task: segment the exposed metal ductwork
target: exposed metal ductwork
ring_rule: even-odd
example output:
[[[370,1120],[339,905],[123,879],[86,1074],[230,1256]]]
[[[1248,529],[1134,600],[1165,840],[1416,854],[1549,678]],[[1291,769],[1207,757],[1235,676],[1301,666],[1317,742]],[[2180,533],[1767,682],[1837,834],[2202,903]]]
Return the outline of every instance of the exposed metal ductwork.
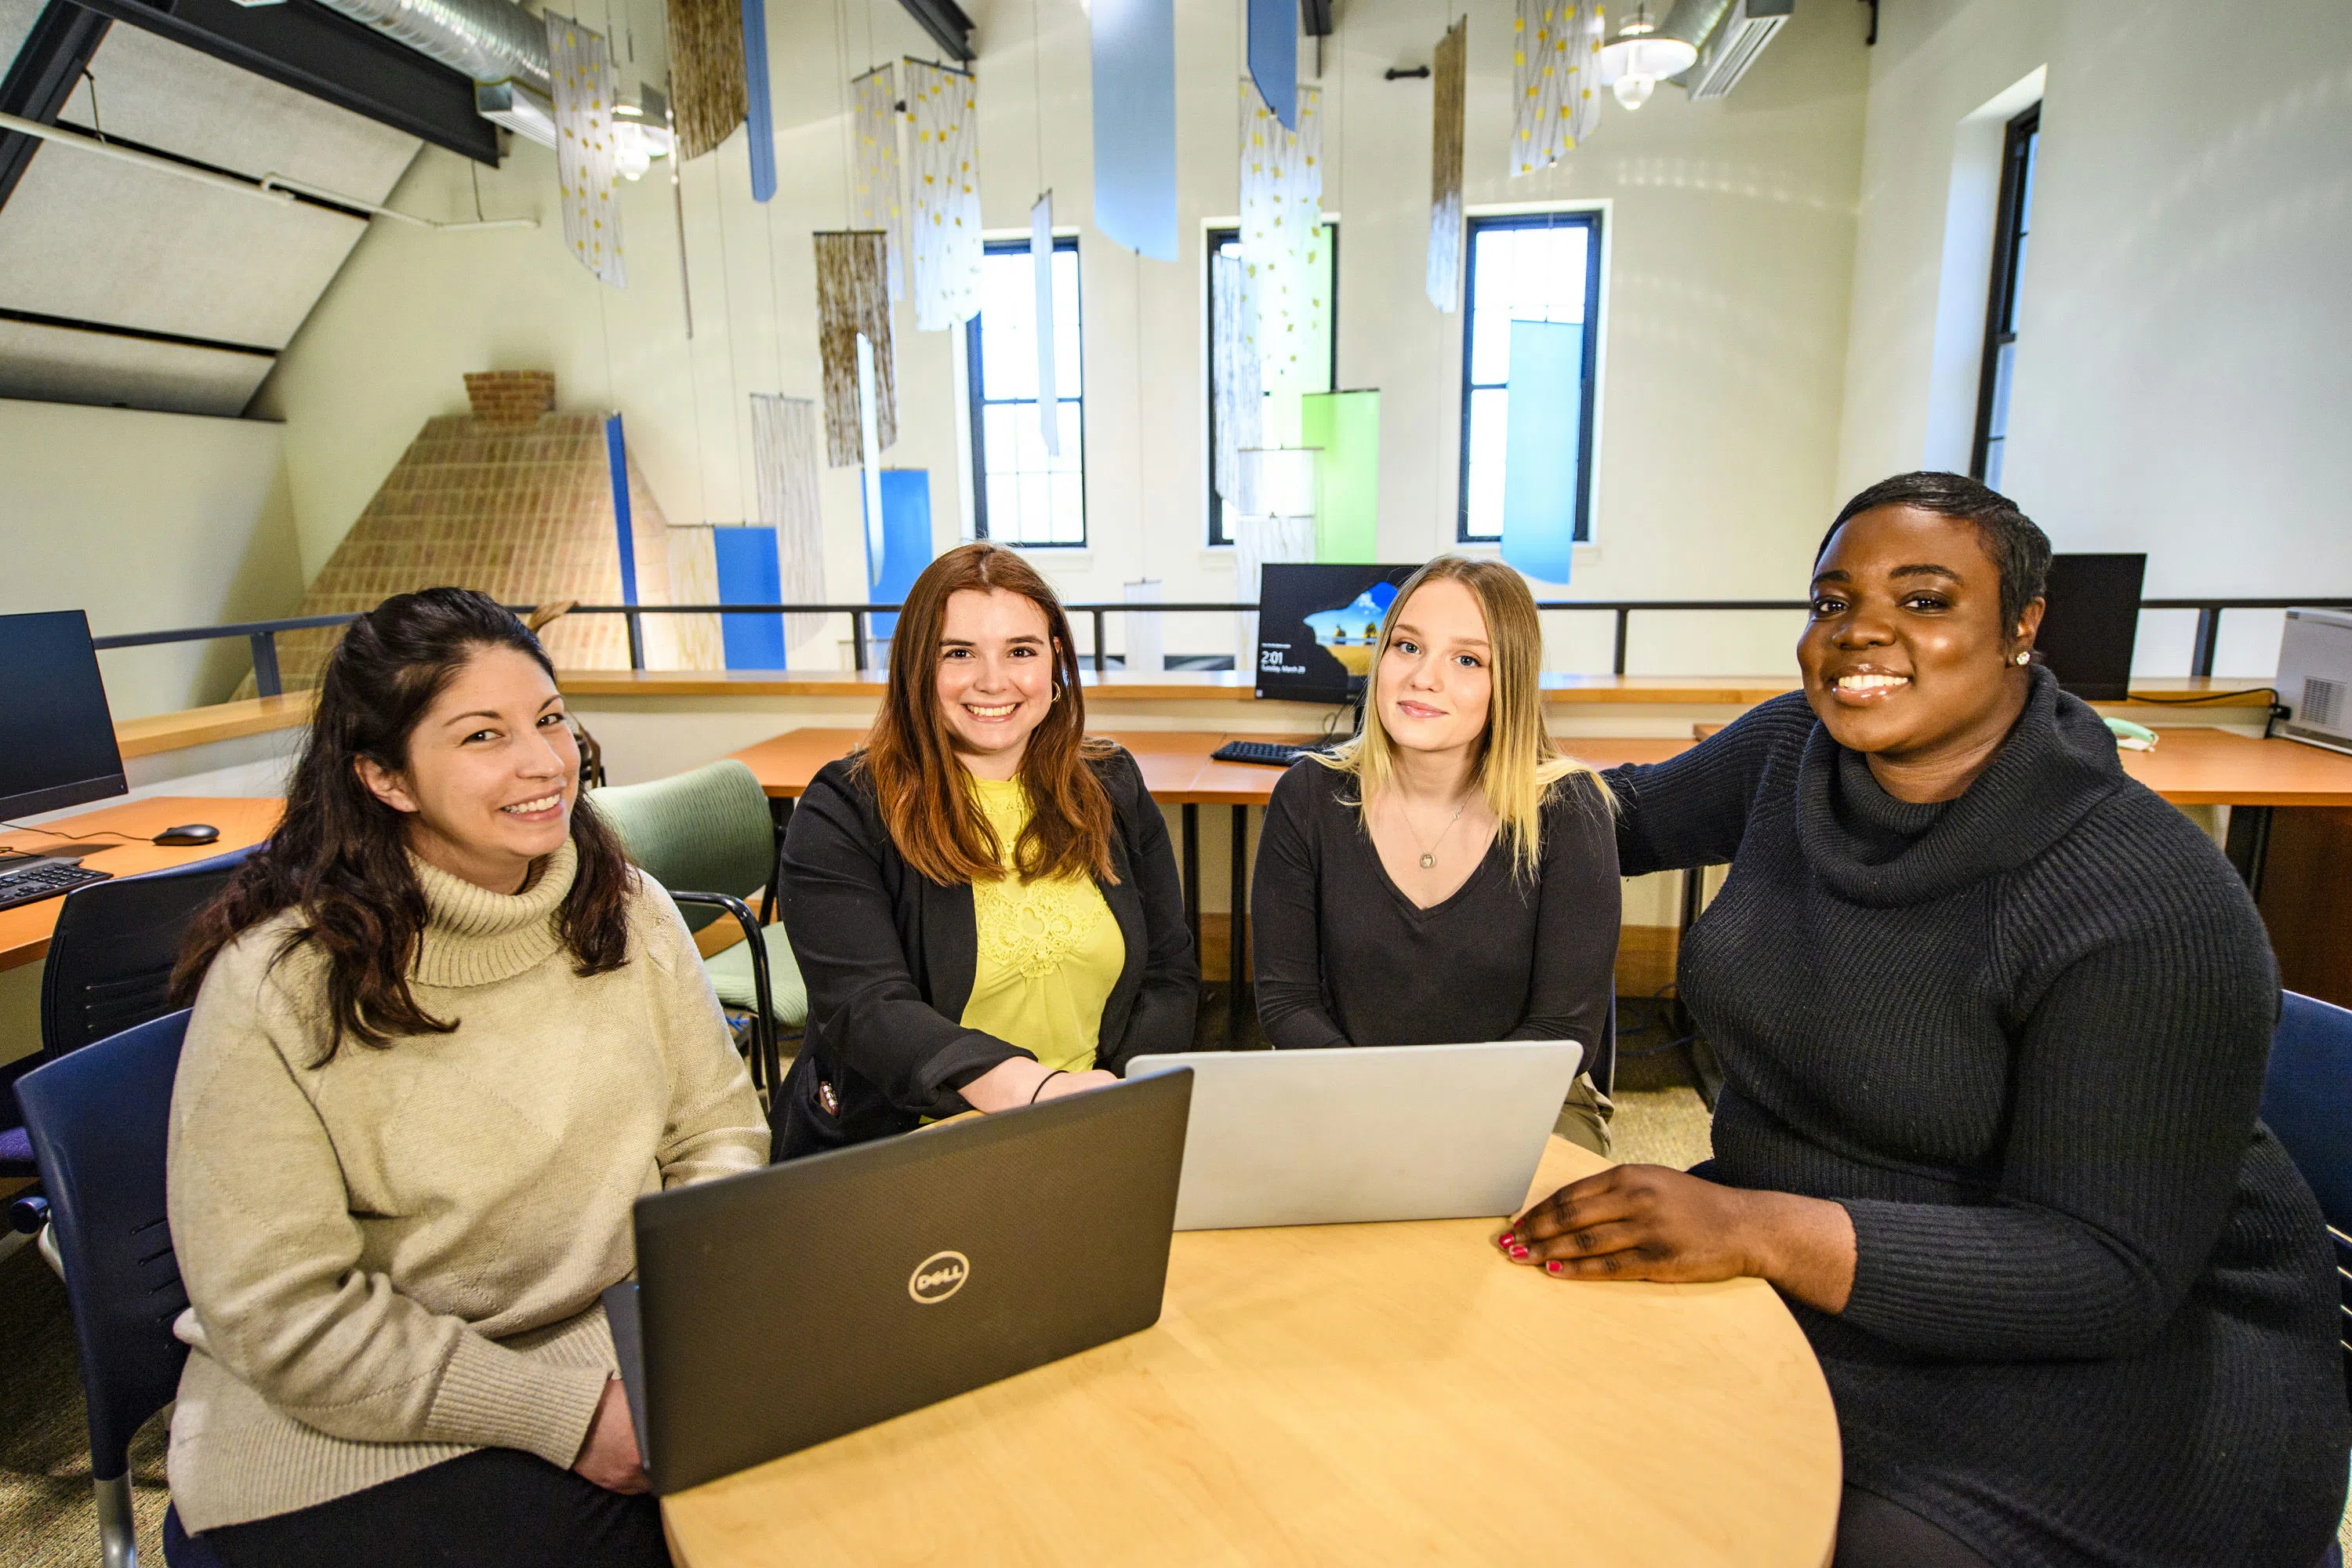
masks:
[[[359,22],[480,83],[520,80],[544,95],[552,90],[543,23],[509,0],[319,0],[326,7]]]

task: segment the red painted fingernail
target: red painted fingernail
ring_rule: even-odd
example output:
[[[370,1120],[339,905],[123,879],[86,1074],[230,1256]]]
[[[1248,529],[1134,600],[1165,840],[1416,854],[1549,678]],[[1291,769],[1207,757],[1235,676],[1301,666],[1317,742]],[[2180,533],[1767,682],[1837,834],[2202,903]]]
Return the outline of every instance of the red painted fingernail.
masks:
[[[1561,1272],[1563,1266],[1559,1259],[1547,1261],[1544,1267],[1548,1272],[1556,1275]]]
[[[1507,1230],[1499,1237],[1497,1245],[1507,1249],[1517,1244],[1518,1239],[1514,1232]]]

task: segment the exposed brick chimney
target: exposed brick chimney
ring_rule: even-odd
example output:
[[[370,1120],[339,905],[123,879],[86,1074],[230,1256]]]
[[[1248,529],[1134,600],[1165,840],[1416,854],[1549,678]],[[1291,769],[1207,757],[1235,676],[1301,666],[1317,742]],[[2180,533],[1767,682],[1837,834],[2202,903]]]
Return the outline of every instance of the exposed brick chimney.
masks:
[[[551,371],[502,371],[465,374],[464,380],[474,417],[488,424],[511,426],[533,425],[542,414],[552,412],[555,403],[555,378]]]

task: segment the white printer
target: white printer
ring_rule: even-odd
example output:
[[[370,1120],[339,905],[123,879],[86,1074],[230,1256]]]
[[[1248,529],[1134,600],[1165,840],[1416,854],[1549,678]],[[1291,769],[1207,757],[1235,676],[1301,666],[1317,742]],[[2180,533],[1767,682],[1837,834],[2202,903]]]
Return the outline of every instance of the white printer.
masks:
[[[2300,607],[2286,611],[2276,684],[2278,701],[2291,711],[2277,731],[2294,740],[2352,753],[2352,611]]]

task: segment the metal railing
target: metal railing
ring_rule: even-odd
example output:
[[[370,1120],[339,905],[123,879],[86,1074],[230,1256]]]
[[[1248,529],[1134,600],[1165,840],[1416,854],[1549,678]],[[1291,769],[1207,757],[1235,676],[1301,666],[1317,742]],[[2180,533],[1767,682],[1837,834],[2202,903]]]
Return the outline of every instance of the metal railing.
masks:
[[[867,671],[871,616],[901,611],[901,604],[737,604],[675,605],[572,605],[564,615],[617,615],[626,617],[631,669],[646,669],[641,618],[650,615],[847,615],[851,624],[854,668]],[[283,689],[275,639],[278,633],[348,625],[358,615],[348,613],[95,637],[94,644],[102,650],[241,637],[249,640],[257,690],[264,696],[280,695]],[[1795,612],[1810,607],[1806,600],[1696,599],[1689,600],[1538,600],[1540,611],[1612,615],[1614,618],[1612,674],[1626,675],[1630,626],[1633,613]],[[2198,616],[2189,674],[2210,678],[2218,647],[2221,613],[2229,609],[2352,608],[2352,597],[2300,596],[2289,598],[2168,598],[2141,600],[2141,611],[2195,611]],[[1098,674],[1108,668],[1108,617],[1113,614],[1231,614],[1257,612],[1255,602],[1114,602],[1067,604],[1065,610],[1088,618],[1091,635],[1090,662]],[[530,615],[538,605],[509,605],[518,615]]]

